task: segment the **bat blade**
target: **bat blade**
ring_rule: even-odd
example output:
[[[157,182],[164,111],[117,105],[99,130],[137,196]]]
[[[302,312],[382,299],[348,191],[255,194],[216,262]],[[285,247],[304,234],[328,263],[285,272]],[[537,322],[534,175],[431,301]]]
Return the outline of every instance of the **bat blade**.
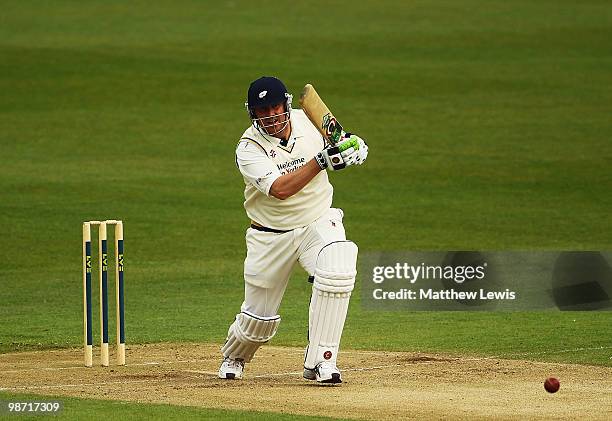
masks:
[[[336,145],[339,141],[342,135],[343,128],[320,97],[313,86],[310,84],[306,84],[300,96],[300,106],[310,120],[326,140],[332,145]]]

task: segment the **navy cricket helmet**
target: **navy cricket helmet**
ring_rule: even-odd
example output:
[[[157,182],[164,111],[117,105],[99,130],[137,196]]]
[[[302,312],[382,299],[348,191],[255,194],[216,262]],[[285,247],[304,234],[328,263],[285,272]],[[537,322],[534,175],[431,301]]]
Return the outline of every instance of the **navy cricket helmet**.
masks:
[[[287,100],[288,91],[282,81],[274,77],[264,76],[252,82],[249,88],[247,98],[247,108],[251,110],[256,107],[276,105]]]

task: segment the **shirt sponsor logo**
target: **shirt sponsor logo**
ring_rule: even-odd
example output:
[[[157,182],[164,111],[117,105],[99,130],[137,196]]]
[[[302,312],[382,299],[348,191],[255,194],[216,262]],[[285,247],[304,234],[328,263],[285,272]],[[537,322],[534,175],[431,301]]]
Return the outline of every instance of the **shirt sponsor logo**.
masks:
[[[293,160],[278,164],[276,164],[282,175],[295,171],[304,165],[305,165],[306,159],[302,157],[302,158],[295,159]]]

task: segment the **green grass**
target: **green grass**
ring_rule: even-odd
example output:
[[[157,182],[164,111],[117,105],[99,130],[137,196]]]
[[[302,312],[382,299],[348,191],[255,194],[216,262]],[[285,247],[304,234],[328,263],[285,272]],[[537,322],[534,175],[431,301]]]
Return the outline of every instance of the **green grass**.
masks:
[[[82,335],[80,222],[91,219],[118,218],[125,220],[127,339],[131,343],[178,341],[221,342],[242,298],[245,216],[242,207],[242,180],[234,165],[234,144],[249,123],[242,105],[250,81],[265,73],[282,77],[296,97],[304,83],[311,81],[345,126],[369,140],[370,156],[365,166],[330,175],[335,188],[334,204],[345,209],[347,233],[363,251],[476,249],[491,250],[612,250],[612,143],[612,6],[604,1],[524,1],[302,2],[284,6],[268,0],[257,2],[29,2],[4,2],[0,23],[0,226],[4,238],[0,243],[0,352],[78,346]],[[563,352],[558,351],[612,346],[611,313],[453,313],[367,312],[361,308],[358,290],[352,302],[343,347],[489,355],[551,352],[525,358],[612,366],[609,349]],[[283,322],[273,344],[303,346],[305,338],[309,289],[302,271],[295,274],[281,308]]]
[[[123,419],[205,420],[226,420],[285,421],[329,420],[331,418],[312,416],[304,416],[266,412],[254,412],[223,410],[156,404],[142,404],[125,402],[81,399],[76,398],[41,396],[26,394],[8,394],[0,391],[0,401],[4,406],[0,411],[0,415],[8,415],[9,420],[13,418],[7,412],[8,402],[60,402],[62,407],[57,413],[58,419],[67,420],[97,419],[105,418],[110,414],[117,414]],[[21,414],[19,419],[38,419],[38,415],[29,416]]]

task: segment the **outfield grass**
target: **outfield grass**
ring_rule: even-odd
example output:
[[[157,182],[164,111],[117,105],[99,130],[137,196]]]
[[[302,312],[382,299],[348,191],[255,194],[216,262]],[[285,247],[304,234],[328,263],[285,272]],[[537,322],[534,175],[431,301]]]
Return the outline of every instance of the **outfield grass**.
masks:
[[[305,82],[312,82],[346,127],[368,139],[371,153],[366,166],[330,175],[335,188],[335,205],[345,209],[347,232],[363,251],[477,249],[495,250],[612,249],[612,145],[612,51],[612,6],[603,1],[445,1],[427,2],[308,2],[283,5],[273,1],[241,2],[5,2],[0,20],[0,223],[5,238],[0,243],[0,352],[78,346],[82,339],[81,262],[81,221],[117,217],[125,221],[127,341],[133,343],[168,341],[222,341],[241,300],[246,219],[242,206],[242,180],[234,165],[233,146],[249,122],[242,106],[250,80],[266,73],[281,77],[296,96]],[[343,347],[488,355],[528,353],[524,358],[611,365],[610,349],[563,352],[556,351],[612,346],[611,313],[387,313],[362,311],[358,292],[352,302]],[[304,345],[309,289],[302,271],[295,274],[281,309],[283,320],[274,345]]]

